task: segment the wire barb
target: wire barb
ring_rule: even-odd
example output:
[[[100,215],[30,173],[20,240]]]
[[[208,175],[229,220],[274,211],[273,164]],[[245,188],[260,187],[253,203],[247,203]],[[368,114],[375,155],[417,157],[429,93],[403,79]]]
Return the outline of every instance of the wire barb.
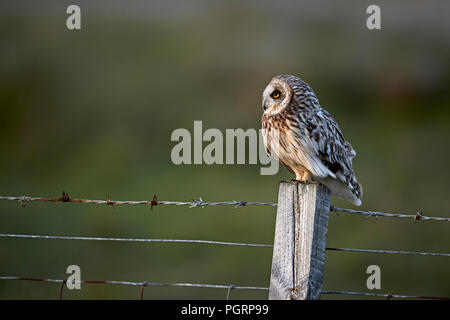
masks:
[[[148,284],[148,282],[147,281],[143,281],[141,286],[140,295],[140,300],[143,300],[144,289]]]
[[[231,291],[233,290],[235,286],[234,285],[230,285],[227,290],[227,295],[226,300],[230,300]]]
[[[415,221],[420,220],[423,216],[423,212],[417,212],[414,218]]]
[[[157,206],[158,205],[157,198],[157,197],[155,193],[154,195],[151,202],[150,203],[150,209],[153,210],[153,206]]]
[[[68,194],[63,190],[62,193],[62,197],[58,199],[58,201],[65,202],[70,202],[70,198]]]
[[[113,209],[114,207],[115,209],[114,204],[114,203],[111,199],[109,195],[107,196],[106,205],[111,205]]]
[[[61,284],[59,296],[59,300],[62,300],[63,291],[65,286],[67,282],[67,279],[66,279],[62,281]]]
[[[23,196],[19,197],[17,198],[19,199],[17,199],[22,207],[26,207],[27,204],[31,201],[29,197]]]
[[[233,200],[233,201],[237,203],[236,204],[235,208],[237,209],[245,207],[247,204],[247,202],[240,200],[242,201],[237,201]]]
[[[198,207],[204,208],[204,206],[202,198],[200,196],[199,200],[192,199],[193,204],[189,207],[191,208]]]

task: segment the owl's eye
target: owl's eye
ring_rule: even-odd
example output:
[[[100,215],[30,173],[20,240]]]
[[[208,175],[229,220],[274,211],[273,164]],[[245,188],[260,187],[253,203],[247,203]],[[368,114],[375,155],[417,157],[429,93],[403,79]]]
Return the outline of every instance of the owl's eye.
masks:
[[[277,99],[281,96],[281,92],[277,89],[276,89],[271,93],[271,96],[273,99]]]

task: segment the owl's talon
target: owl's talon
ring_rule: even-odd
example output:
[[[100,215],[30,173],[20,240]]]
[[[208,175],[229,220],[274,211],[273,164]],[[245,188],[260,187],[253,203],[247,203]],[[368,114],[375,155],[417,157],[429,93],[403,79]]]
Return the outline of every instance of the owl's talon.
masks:
[[[300,180],[292,179],[288,181],[287,182],[295,184],[302,183],[307,185],[310,184],[320,184],[320,182],[312,180],[306,180],[304,181]]]
[[[312,175],[309,171],[303,171],[296,177],[300,177],[299,181],[307,185],[308,184],[312,184],[314,183]]]

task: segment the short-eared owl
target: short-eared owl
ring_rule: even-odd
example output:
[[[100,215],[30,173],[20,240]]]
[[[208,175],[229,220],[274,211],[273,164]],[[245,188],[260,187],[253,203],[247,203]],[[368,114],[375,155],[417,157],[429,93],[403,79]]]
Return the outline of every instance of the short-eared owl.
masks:
[[[262,134],[267,153],[282,162],[290,171],[296,175],[296,180],[304,182],[321,182],[331,190],[332,194],[356,205],[361,205],[362,189],[353,172],[352,161],[356,154],[350,143],[345,140],[336,122],[326,110],[322,109],[316,96],[310,86],[299,78],[291,75],[280,75],[274,77],[265,89],[262,98],[262,105],[264,112],[262,119]]]

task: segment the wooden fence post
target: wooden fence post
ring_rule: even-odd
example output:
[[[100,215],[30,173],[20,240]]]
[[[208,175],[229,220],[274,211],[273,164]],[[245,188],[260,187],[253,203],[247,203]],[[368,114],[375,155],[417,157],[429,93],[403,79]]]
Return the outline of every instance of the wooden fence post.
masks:
[[[327,231],[328,225],[330,202],[330,190],[321,184],[310,184],[287,182],[280,182],[273,254],[271,274],[269,296],[269,300],[304,300],[319,299],[321,295]]]

